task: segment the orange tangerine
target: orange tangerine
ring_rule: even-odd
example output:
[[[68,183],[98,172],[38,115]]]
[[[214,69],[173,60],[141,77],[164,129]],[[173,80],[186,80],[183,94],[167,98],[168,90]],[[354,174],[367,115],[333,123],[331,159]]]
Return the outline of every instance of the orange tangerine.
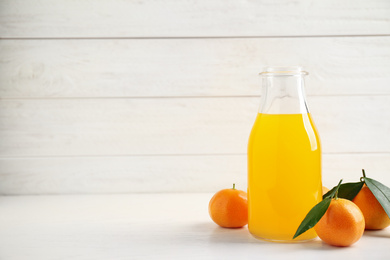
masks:
[[[210,216],[214,222],[222,227],[229,228],[237,228],[245,226],[248,222],[248,212],[247,193],[241,190],[235,189],[234,183],[232,189],[224,189],[216,193],[211,199],[209,203],[209,212]]]
[[[381,205],[377,200],[368,187],[365,184],[357,195],[352,201],[359,207],[363,214],[365,219],[365,229],[374,230],[383,229],[390,225],[390,219]]]
[[[332,199],[329,207],[326,212],[314,228],[318,236],[326,243],[335,246],[349,246],[356,242],[360,239],[364,232],[365,222],[363,214],[359,208],[359,207],[349,200],[339,198],[337,199]]]

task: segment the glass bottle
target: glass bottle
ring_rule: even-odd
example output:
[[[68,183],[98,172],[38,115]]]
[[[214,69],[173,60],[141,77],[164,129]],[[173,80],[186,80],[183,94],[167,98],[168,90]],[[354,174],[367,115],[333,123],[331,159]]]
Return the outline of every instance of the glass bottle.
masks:
[[[322,200],[321,162],[321,149],[319,137],[306,103],[304,88],[304,76],[308,74],[299,67],[268,67],[261,73],[263,86],[260,109],[250,135],[248,147],[248,194],[249,220],[248,227],[251,234],[258,238],[272,241],[291,242],[309,240],[317,236],[313,228],[293,240],[292,238],[301,222],[312,207]]]

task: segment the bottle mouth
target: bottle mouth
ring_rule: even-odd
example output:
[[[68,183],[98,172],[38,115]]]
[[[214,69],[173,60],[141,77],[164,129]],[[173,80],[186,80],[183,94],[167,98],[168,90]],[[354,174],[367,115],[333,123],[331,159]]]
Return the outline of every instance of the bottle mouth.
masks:
[[[258,75],[265,76],[303,76],[308,75],[308,72],[304,71],[301,66],[291,66],[287,67],[283,66],[268,66],[270,67],[265,67],[261,73]]]

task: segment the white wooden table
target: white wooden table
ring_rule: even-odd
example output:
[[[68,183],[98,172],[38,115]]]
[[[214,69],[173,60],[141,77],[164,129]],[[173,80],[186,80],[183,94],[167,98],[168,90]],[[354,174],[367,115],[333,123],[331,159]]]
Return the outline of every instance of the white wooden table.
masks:
[[[17,196],[0,196],[0,260],[38,259],[42,260],[47,259],[317,259],[338,259],[343,258],[354,259],[390,259],[390,228],[375,232],[366,232],[362,239],[350,248],[340,248],[328,246],[317,240],[306,243],[290,244],[269,243],[254,239],[245,227],[241,229],[223,229],[214,224],[208,216],[207,207],[212,194],[207,193],[195,194],[131,194],[97,195]]]

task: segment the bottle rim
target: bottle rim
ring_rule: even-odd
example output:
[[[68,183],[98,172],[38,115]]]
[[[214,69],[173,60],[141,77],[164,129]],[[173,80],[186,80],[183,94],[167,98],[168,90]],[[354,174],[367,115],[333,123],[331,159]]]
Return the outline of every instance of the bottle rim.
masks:
[[[304,71],[301,66],[268,66],[263,69],[263,72],[259,73],[260,76],[304,76],[308,75],[308,72]]]

